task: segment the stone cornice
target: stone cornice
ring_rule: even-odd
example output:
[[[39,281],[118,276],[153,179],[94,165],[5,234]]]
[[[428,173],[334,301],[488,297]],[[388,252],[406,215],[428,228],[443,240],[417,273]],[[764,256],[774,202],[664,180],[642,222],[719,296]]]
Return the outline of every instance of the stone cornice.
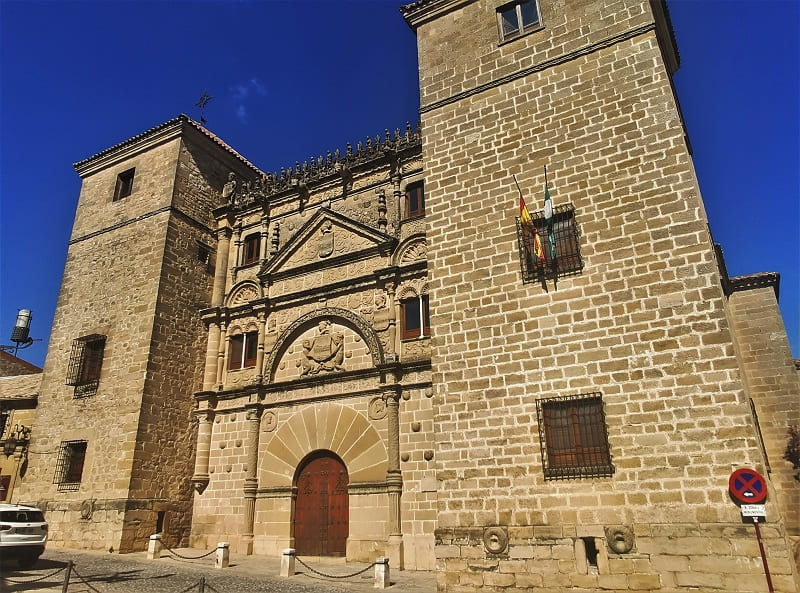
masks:
[[[731,293],[762,288],[773,288],[775,294],[776,300],[779,300],[779,296],[780,274],[775,272],[765,272],[761,273],[733,277],[729,279],[729,292]]]
[[[415,31],[421,25],[457,8],[474,1],[475,0],[420,0],[403,6],[399,10],[409,26]]]

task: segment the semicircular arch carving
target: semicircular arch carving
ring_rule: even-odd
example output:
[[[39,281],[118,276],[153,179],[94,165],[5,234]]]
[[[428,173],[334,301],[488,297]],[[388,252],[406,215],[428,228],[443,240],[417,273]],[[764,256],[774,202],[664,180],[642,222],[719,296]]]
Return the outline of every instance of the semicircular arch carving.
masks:
[[[305,407],[281,423],[278,429],[274,431],[259,459],[258,478],[259,488],[288,488],[292,486],[299,464],[314,451],[326,450],[335,453],[345,463],[351,482],[380,482],[386,479],[388,464],[388,453],[379,433],[366,417],[353,409],[333,402],[323,402]]]
[[[244,280],[233,288],[232,288],[228,297],[226,305],[229,307],[236,307],[261,298],[262,296],[261,285],[251,280]]]
[[[427,260],[427,243],[424,235],[413,235],[400,244],[394,254],[393,259],[393,265],[402,265]]]
[[[265,365],[266,373],[269,383],[273,381],[276,370],[276,366],[285,353],[288,346],[292,344],[299,334],[322,320],[326,320],[339,323],[350,328],[360,335],[369,350],[373,365],[378,366],[384,362],[384,356],[380,341],[372,326],[361,316],[346,309],[334,307],[327,307],[307,313],[295,320],[278,338],[275,346],[270,353]]]

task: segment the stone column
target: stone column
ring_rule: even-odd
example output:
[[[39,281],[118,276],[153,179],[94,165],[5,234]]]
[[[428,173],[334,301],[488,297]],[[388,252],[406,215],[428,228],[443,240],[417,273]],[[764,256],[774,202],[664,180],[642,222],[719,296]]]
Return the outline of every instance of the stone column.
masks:
[[[389,502],[389,535],[387,545],[387,555],[391,565],[403,571],[403,543],[400,508],[403,482],[400,467],[399,436],[399,404],[400,394],[398,389],[386,393],[387,403],[388,437],[388,469],[386,478]]]
[[[397,362],[401,359],[402,349],[402,334],[401,311],[401,306],[400,302],[396,300],[395,286],[387,286],[387,291],[389,294],[389,300],[394,312],[394,321],[396,329],[395,334],[395,339],[394,350]]]
[[[388,297],[387,306],[392,315],[389,321],[388,342],[388,348],[390,349],[395,361],[399,361],[400,355],[400,343],[398,339],[398,333],[397,329],[399,326],[398,319],[399,311],[395,306],[395,286],[393,282],[387,282],[385,287]]]
[[[217,321],[213,321],[209,323],[208,334],[208,339],[205,363],[203,383],[203,391],[213,390],[218,381],[218,376],[217,371],[220,334],[220,327]]]
[[[266,312],[260,311],[258,314],[258,344],[256,366],[256,383],[263,383],[264,368],[263,370],[264,363],[266,328]]]
[[[245,549],[244,554],[253,555],[254,527],[254,517],[256,496],[258,484],[257,473],[260,422],[262,410],[259,404],[247,408],[246,416],[247,420],[247,457],[244,490],[244,529],[243,540]]]
[[[226,324],[224,321],[220,323],[220,336],[218,341],[219,345],[217,356],[217,374],[216,379],[218,388],[221,389],[223,385],[224,368],[227,352],[228,341]]]
[[[236,228],[234,232],[234,250],[233,259],[230,265],[231,283],[235,284],[236,280],[237,268],[240,264],[242,260],[242,233],[241,222]]]
[[[262,265],[267,261],[269,225],[270,220],[268,214],[262,214],[261,218],[260,241],[260,249],[259,251],[260,261]]]
[[[218,307],[222,306],[224,299],[226,284],[226,276],[229,260],[231,230],[226,221],[218,221],[219,227],[217,233],[218,242],[217,253],[211,303],[212,307]]]
[[[214,412],[212,408],[208,408],[197,412],[198,424],[198,431],[196,449],[195,469],[192,478],[192,483],[196,491],[201,494],[205,489],[209,482],[209,463]]]

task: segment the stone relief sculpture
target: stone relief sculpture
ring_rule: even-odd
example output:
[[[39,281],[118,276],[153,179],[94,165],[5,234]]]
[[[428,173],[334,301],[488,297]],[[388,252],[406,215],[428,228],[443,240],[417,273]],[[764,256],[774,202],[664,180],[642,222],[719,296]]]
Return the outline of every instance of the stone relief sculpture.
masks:
[[[325,319],[318,324],[319,334],[312,338],[304,339],[302,343],[302,357],[300,361],[301,371],[301,376],[313,375],[322,372],[330,372],[338,370],[344,370],[343,362],[345,353],[344,348],[344,334],[337,332],[332,332],[332,323]]]
[[[396,330],[394,322],[394,312],[387,306],[387,297],[383,292],[379,292],[376,297],[375,302],[376,309],[372,314],[372,323],[375,330],[381,334],[381,341],[385,352],[389,353],[394,351],[395,336]]]
[[[227,204],[232,205],[236,203],[238,185],[235,174],[231,171],[228,176],[228,181],[224,185],[222,189],[222,196]]]
[[[320,230],[319,249],[319,257],[324,258],[329,256],[333,253],[334,247],[334,236],[332,228],[332,223],[328,220],[323,223]]]

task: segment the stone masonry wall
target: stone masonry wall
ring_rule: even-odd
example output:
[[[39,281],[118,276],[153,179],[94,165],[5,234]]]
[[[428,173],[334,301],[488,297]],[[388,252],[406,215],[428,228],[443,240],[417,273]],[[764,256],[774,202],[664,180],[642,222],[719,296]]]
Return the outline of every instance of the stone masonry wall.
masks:
[[[748,394],[753,399],[759,419],[759,424],[771,470],[770,475],[773,492],[779,503],[795,553],[795,559],[800,559],[800,485],[790,462],[782,458],[788,442],[788,426],[800,426],[800,384],[773,287],[767,286],[734,292],[729,300],[731,318]],[[800,574],[800,564],[796,570]]]
[[[513,587],[553,591],[576,587],[615,590],[748,590],[764,574],[727,492],[729,474],[737,466],[761,467],[762,461],[740,376],[704,215],[674,98],[645,3],[541,2],[544,30],[498,45],[495,3],[480,0],[445,14],[418,28],[427,203],[437,475],[440,481],[436,551],[440,591],[500,590]],[[614,472],[612,477],[576,480],[544,480],[535,399],[589,393],[602,393]],[[515,223],[519,210],[512,174],[516,174],[531,211],[542,208],[545,164],[555,205],[574,203],[584,270],[544,289],[538,284],[521,284]],[[763,534],[779,566],[772,574],[777,590],[794,591],[781,520]],[[608,555],[606,528],[633,535],[634,546],[629,554]],[[483,538],[503,538],[487,528],[496,526],[510,541],[498,557]],[[482,71],[509,79],[476,90]],[[582,47],[562,61],[543,62]],[[512,77],[532,63],[543,66]],[[780,517],[773,502],[767,514]],[[597,560],[585,550],[596,547]]]

